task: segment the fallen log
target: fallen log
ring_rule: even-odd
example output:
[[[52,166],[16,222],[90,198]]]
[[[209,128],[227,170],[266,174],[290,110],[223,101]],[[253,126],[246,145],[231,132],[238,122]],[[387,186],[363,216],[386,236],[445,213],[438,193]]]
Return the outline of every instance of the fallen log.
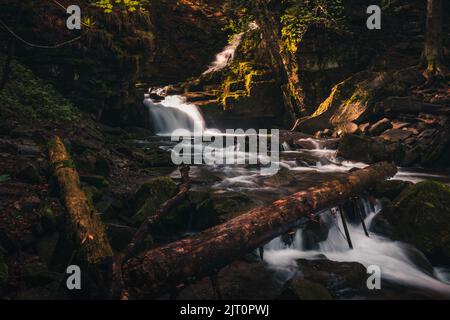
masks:
[[[372,165],[366,168],[353,171],[342,177],[296,193],[288,197],[279,200],[270,205],[256,208],[225,223],[214,227],[192,236],[142,253],[124,264],[123,269],[124,280],[131,298],[151,298],[159,296],[173,288],[197,278],[213,274],[217,269],[223,267],[244,254],[248,253],[287,231],[298,224],[300,218],[314,212],[335,206],[373,187],[375,183],[393,176],[398,171],[393,164],[383,162]]]
[[[63,201],[67,211],[67,228],[69,238],[77,250],[77,258],[95,272],[98,265],[111,259],[113,255],[112,249],[107,238],[104,227],[99,217],[95,212],[89,202],[84,192],[80,187],[80,180],[76,169],[60,137],[55,136],[49,144],[49,155],[54,174],[57,179]]]

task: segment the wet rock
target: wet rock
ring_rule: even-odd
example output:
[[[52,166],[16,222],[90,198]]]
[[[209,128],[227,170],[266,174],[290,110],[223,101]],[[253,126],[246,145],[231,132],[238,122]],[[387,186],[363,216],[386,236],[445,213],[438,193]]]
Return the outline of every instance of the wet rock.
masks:
[[[338,125],[337,131],[337,135],[340,136],[347,133],[350,134],[354,134],[359,133],[359,126],[352,122],[350,122],[339,126]]]
[[[368,131],[372,136],[376,136],[382,133],[387,130],[392,128],[392,125],[391,120],[387,119],[388,118],[383,118],[383,119],[379,121],[372,125]]]
[[[386,218],[384,214],[378,214],[373,218],[371,223],[369,227],[370,231],[380,235],[388,238],[392,238],[394,233],[394,229],[393,227]],[[390,205],[390,203],[386,201],[385,203],[389,205]]]
[[[317,283],[307,280],[302,277],[294,277],[287,282],[284,286],[281,294],[277,299],[284,300],[332,300],[333,298],[326,287],[321,284]]]
[[[282,283],[277,280],[275,276],[275,272],[267,268],[263,262],[250,262],[236,261],[220,270],[218,277],[218,281],[223,299],[244,300],[272,300],[276,298],[280,295],[282,288]],[[176,298],[180,300],[216,300],[217,296],[213,289],[209,278],[203,278],[182,290]]]
[[[448,232],[450,229],[450,187],[444,184],[433,181],[424,181],[414,185],[410,186],[403,191],[395,200],[391,206],[385,207],[379,215],[388,222],[392,227],[392,233],[391,237],[413,244],[427,256],[432,262],[441,262],[445,263],[450,261],[450,236]]]
[[[20,159],[16,164],[16,169],[15,167],[16,172],[15,174],[17,178],[25,182],[32,183],[39,183],[41,182],[41,178],[39,172],[38,166],[32,161],[28,159]]]
[[[370,127],[371,126],[369,122],[365,122],[367,123],[360,124],[359,127],[359,131],[364,134],[367,134]]]
[[[380,136],[381,138],[390,142],[401,142],[405,140],[410,137],[413,133],[412,132],[408,130],[396,129],[391,129],[387,131],[386,131]]]
[[[314,250],[319,248],[318,243],[323,241],[327,239],[328,235],[328,227],[320,221],[316,222],[317,221],[308,221],[305,225],[302,234],[302,242],[305,250]]]
[[[314,283],[318,284],[327,289],[329,293],[333,298],[348,299],[361,297],[370,295],[366,285],[367,275],[366,268],[361,264],[354,262],[336,262],[328,260],[311,260],[299,259],[297,262],[299,270],[302,274],[302,278]]]
[[[340,140],[338,148],[337,155],[346,159],[364,162],[371,164],[380,161],[393,161],[400,162],[403,156],[403,150],[400,145],[393,144],[389,145],[369,137],[346,134]]]
[[[154,214],[155,212],[163,202],[171,198],[177,191],[177,187],[174,181],[168,177],[159,177],[151,180],[143,184],[134,195],[133,204],[135,208],[136,212],[133,218],[134,222],[139,224],[150,216]]]
[[[391,200],[392,200],[398,196],[405,188],[412,185],[412,183],[407,181],[397,180],[386,180],[377,183],[374,189],[374,191],[373,195],[377,198],[381,198],[385,197]]]

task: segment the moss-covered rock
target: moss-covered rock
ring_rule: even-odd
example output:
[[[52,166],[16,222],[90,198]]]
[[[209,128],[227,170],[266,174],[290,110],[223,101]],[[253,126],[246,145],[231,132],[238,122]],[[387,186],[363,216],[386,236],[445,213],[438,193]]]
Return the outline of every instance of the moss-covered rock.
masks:
[[[312,116],[300,119],[297,122],[295,128],[300,131],[308,133],[314,133],[325,128],[333,128],[351,122],[359,124],[367,120],[378,116],[377,112],[381,112],[374,106],[384,97],[404,94],[408,88],[412,85],[421,83],[424,79],[417,68],[407,68],[398,71],[388,72],[374,72],[366,71],[360,72],[352,76],[333,87],[330,94],[326,100],[322,102]]]
[[[386,207],[380,214],[389,224],[392,229],[392,237],[413,244],[434,262],[450,262],[450,187],[444,184],[433,181],[424,181],[414,185],[410,186],[401,193],[390,206]]]
[[[155,226],[154,229],[156,233],[174,233],[179,232],[192,231],[196,232],[201,231],[218,224],[220,222],[217,211],[215,209],[213,201],[208,192],[196,191],[189,191],[189,192],[185,200],[169,212],[165,214]]]
[[[393,200],[407,187],[412,185],[412,183],[407,181],[399,180],[384,180],[386,181],[381,181],[376,184],[373,195],[377,198],[383,198],[385,197],[391,200]]]
[[[139,188],[134,197],[133,201],[133,205],[136,210],[135,216],[134,214],[133,218],[134,222],[138,223],[142,222],[150,216],[154,214],[161,204],[171,198],[177,191],[177,187],[174,181],[169,177],[160,177],[151,180],[145,183]]]

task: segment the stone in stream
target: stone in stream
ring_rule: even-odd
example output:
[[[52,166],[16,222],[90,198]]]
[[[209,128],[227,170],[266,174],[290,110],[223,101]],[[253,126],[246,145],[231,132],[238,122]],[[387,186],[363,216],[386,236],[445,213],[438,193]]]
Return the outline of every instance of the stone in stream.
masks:
[[[373,195],[377,198],[381,198],[385,197],[391,200],[392,200],[398,196],[405,188],[412,185],[412,183],[407,181],[399,180],[387,180],[378,182],[377,183],[373,191]]]
[[[401,146],[396,144],[386,144],[378,140],[369,137],[347,134],[340,139],[337,155],[346,159],[363,162],[371,164],[380,161],[391,161],[400,162],[403,157],[403,150]]]
[[[282,290],[283,283],[277,280],[274,271],[267,268],[263,262],[252,262],[236,261],[221,269],[218,275],[218,282],[223,299],[244,300],[272,300],[278,297]],[[206,277],[182,289],[177,297],[178,300],[216,300],[217,296],[212,287],[210,279]]]
[[[383,118],[383,119],[379,121],[372,125],[368,131],[372,136],[376,136],[382,133],[387,130],[392,128],[392,125],[391,120],[390,120],[387,118]]]
[[[432,262],[439,263],[450,263],[450,187],[444,184],[433,181],[424,181],[408,187],[394,200],[392,204],[383,209],[376,219],[383,222],[389,230],[389,236],[394,239],[404,241],[413,244],[427,256]],[[380,221],[376,223],[380,226]]]

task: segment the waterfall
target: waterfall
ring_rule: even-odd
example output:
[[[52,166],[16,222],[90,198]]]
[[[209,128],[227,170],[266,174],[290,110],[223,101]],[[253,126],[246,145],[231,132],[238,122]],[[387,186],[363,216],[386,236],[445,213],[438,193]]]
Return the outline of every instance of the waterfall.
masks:
[[[174,95],[175,96],[168,96],[160,102],[156,102],[150,98],[145,99],[144,103],[147,107],[150,114],[150,118],[154,132],[161,135],[170,134],[177,129],[186,129],[192,132],[202,132],[205,128],[205,122],[203,117],[196,105],[186,103],[182,97]]]
[[[322,222],[328,224],[329,230],[327,239],[319,243],[317,250],[305,250],[302,241],[302,229],[297,230],[293,243],[285,244],[280,237],[274,239],[265,246],[264,260],[269,267],[280,272],[280,276],[287,279],[293,276],[297,271],[296,259],[316,259],[325,257],[333,261],[344,262],[355,261],[365,266],[374,265],[380,266],[382,273],[382,277],[391,281],[444,294],[450,297],[449,270],[444,268],[434,268],[432,273],[423,266],[427,265],[431,266],[424,255],[406,243],[395,241],[370,233],[370,237],[366,236],[360,224],[349,223],[348,226],[354,249],[350,250],[343,234],[343,227],[340,219],[333,218],[328,210],[321,213]],[[363,201],[360,206],[366,213],[365,221],[368,228],[377,213],[381,210],[381,205],[377,205],[373,212],[372,207],[367,201]]]
[[[218,53],[216,56],[215,61],[213,61],[207,70],[203,74],[203,75],[222,70],[224,68],[233,60],[235,53],[237,48],[241,42],[242,37],[244,33],[234,34],[230,42],[230,44],[225,47],[222,52]]]

